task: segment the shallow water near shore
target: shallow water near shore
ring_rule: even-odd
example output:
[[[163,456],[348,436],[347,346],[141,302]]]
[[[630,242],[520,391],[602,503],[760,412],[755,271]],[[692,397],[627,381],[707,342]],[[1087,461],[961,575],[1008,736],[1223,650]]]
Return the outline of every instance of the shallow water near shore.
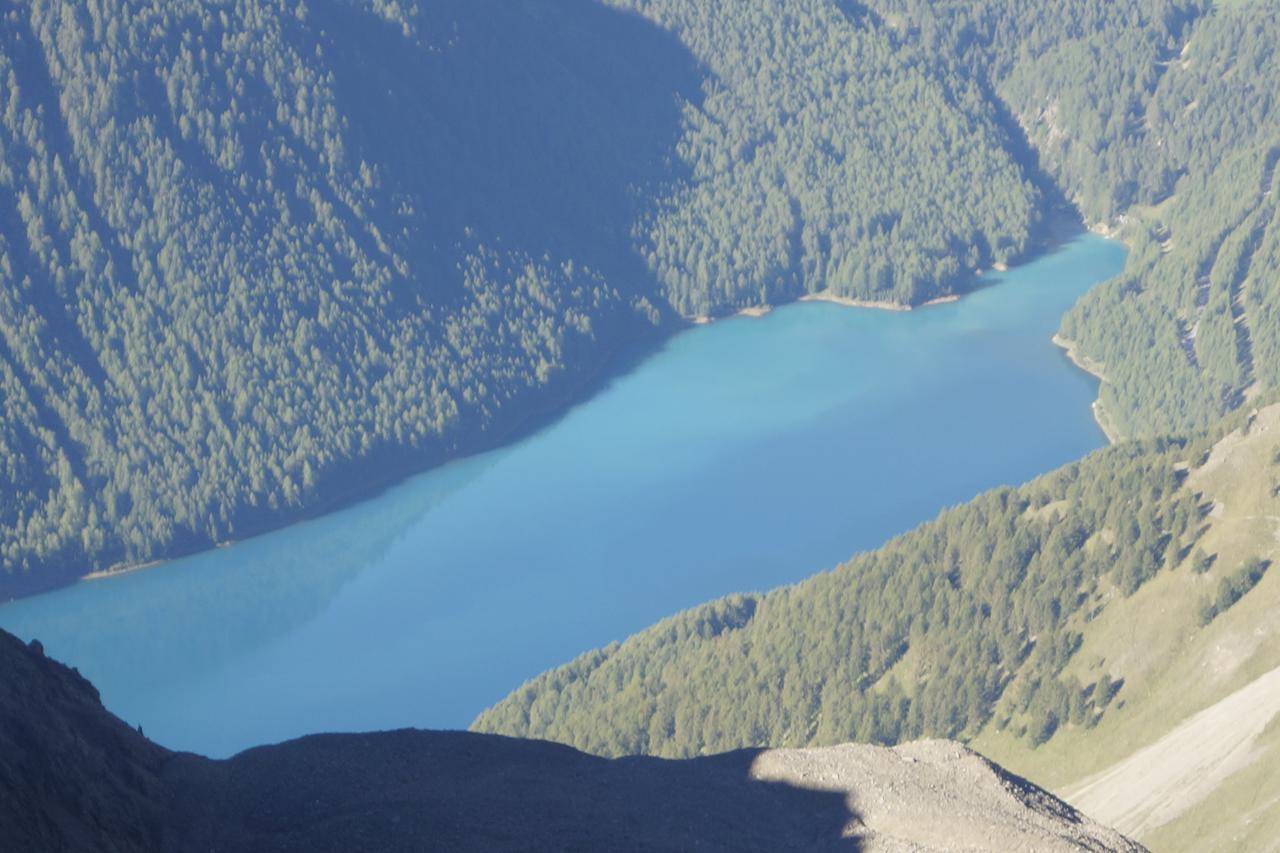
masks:
[[[987,286],[960,301],[902,314],[811,302],[689,330],[559,420],[515,444],[417,476],[369,501],[274,533],[143,571],[75,586],[0,607],[0,625],[26,639],[41,638],[47,653],[77,667],[100,688],[106,706],[165,746],[217,756],[311,732],[399,728],[458,728],[541,670],[630,634],[682,608],[734,591],[759,590],[802,580],[993,486],[1019,483],[1081,456],[1105,442],[1089,410],[1098,382],[1073,366],[1050,340],[1062,315],[1089,287],[1120,272],[1126,251],[1116,243],[1087,234],[1028,264],[987,278]]]

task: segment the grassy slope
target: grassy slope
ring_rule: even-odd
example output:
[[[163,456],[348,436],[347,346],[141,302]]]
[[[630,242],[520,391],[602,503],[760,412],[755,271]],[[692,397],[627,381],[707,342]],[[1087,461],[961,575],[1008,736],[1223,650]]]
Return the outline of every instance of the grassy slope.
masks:
[[[1216,446],[1208,463],[1189,478],[1187,485],[1222,507],[1210,514],[1201,546],[1219,556],[1210,572],[1196,576],[1187,564],[1158,577],[1129,599],[1118,598],[1084,630],[1085,640],[1070,667],[1096,678],[1102,669],[1125,679],[1122,700],[1094,729],[1065,728],[1039,749],[989,727],[971,745],[1060,794],[1164,736],[1188,718],[1280,666],[1280,572],[1270,572],[1255,589],[1206,627],[1199,626],[1198,602],[1215,588],[1218,578],[1255,554],[1280,560],[1280,500],[1273,492],[1280,479],[1280,466],[1273,461],[1280,446],[1280,407],[1264,408],[1247,435],[1234,432]],[[1271,837],[1264,828],[1276,826],[1280,813],[1264,808],[1280,802],[1280,775],[1273,772],[1280,761],[1280,742],[1274,722],[1267,734],[1254,743],[1255,760],[1174,821],[1143,837],[1159,850],[1221,849],[1221,844]]]

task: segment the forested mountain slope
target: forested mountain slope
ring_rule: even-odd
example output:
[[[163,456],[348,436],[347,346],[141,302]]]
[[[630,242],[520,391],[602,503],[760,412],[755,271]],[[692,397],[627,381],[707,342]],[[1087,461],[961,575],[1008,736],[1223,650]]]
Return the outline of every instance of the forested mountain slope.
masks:
[[[1045,194],[1018,160],[977,79],[959,72],[941,56],[849,4],[820,0],[772,0],[746,5],[728,0],[609,0],[611,5],[635,10],[676,35],[707,68],[710,78],[700,110],[690,113],[680,150],[691,169],[690,180],[673,190],[641,230],[641,242],[670,300],[684,313],[719,313],[728,308],[773,303],[822,289],[846,297],[913,304],[952,292],[974,268],[1024,254],[1045,211]]]
[[[621,343],[644,336],[661,315],[644,297],[644,264],[627,251],[626,224],[639,208],[632,194],[662,172],[681,125],[675,91],[696,91],[696,67],[668,36],[585,3],[558,4],[535,13],[508,4],[440,3],[415,28],[339,4],[35,3],[5,12],[0,67],[6,94],[0,150],[0,375],[6,404],[0,431],[0,549],[7,575],[31,571],[31,583],[245,534],[344,491],[375,483],[406,464],[486,442],[485,434],[507,428]],[[613,36],[607,44],[582,34],[596,27]]]
[[[525,685],[476,721],[477,730],[552,738],[605,754],[640,752],[679,757],[751,744],[808,745],[854,739],[890,743],[926,735],[973,739],[1009,766],[1059,791],[1158,740],[1182,722],[1280,665],[1280,622],[1273,616],[1280,579],[1270,568],[1280,556],[1280,406],[1273,406],[1195,441],[1129,443],[1107,449],[1018,489],[998,489],[826,574],[762,595],[733,596],[678,615],[623,642],[588,654]],[[1144,836],[1171,822],[1221,839],[1246,826],[1260,840],[1268,830],[1249,812],[1280,796],[1276,780],[1263,784],[1261,798],[1210,799],[1223,785],[1256,786],[1235,774],[1267,775],[1275,739],[1229,715],[1219,722],[1240,744],[1186,755],[1184,803],[1150,779],[1151,791],[1166,791],[1164,819],[1119,826]],[[1270,704],[1262,725],[1280,710],[1280,691],[1260,692]]]
[[[1204,533],[1186,571],[1165,572],[1134,595],[1107,608],[1088,628],[1070,671],[1077,673],[1106,671],[1125,680],[1115,709],[1090,730],[1070,726],[1038,750],[990,728],[971,744],[1061,794],[1083,809],[1160,850],[1269,850],[1280,835],[1280,639],[1280,574],[1273,567],[1280,558],[1280,407],[1270,405],[1219,441],[1185,483],[1210,507]]]
[[[1092,292],[1065,318],[1062,329],[1106,378],[1101,397],[1112,426],[1126,434],[1199,428],[1280,380],[1280,242],[1275,191],[1276,162],[1280,157],[1280,53],[1280,8],[1271,3],[1228,4],[1200,22],[1184,50],[1166,60],[1157,87],[1133,120],[1134,138],[1123,142],[1180,177],[1170,196],[1154,207],[1136,207],[1120,218],[1120,228],[1134,249],[1124,276]]]
[[[1012,73],[1000,91],[1021,119],[1051,171],[1061,179],[1091,221],[1116,228],[1133,248],[1124,276],[1090,292],[1063,321],[1063,336],[1075,342],[1081,358],[1106,378],[1100,394],[1109,428],[1127,436],[1201,429],[1261,391],[1280,384],[1280,238],[1274,187],[1280,150],[1280,7],[1268,2],[1221,4],[1195,23],[1185,44],[1170,43],[1134,80],[1123,109],[1100,112],[1114,136],[1105,132],[1096,140],[1062,125],[1062,114],[1078,109],[1075,100],[1114,91],[1104,47],[1096,45],[1059,59],[1051,53]]]
[[[1085,722],[1104,714],[1114,688],[1060,677],[1077,648],[1086,620],[1111,599],[1131,594],[1162,570],[1178,564],[1195,543],[1201,512],[1197,496],[1181,488],[1178,467],[1190,452],[1184,443],[1116,446],[1020,488],[992,491],[828,573],[770,593],[729,597],[674,617],[625,642],[587,655],[528,684],[477,721],[477,729],[548,737],[607,754],[690,755],[735,744],[796,745],[854,740],[892,742],[924,735],[971,738],[993,720],[1000,697],[1018,698],[1004,722],[1039,743],[1065,721]]]
[[[1210,6],[1200,0],[1133,0],[1117,3],[1100,0],[1073,0],[1052,4],[1016,0],[871,0],[870,6],[909,40],[916,40],[942,54],[990,89],[994,107],[1023,128],[1043,169],[1089,221],[1108,220],[1131,205],[1155,200],[1168,192],[1176,175],[1164,158],[1150,156],[1149,146],[1134,144],[1135,131],[1140,125],[1134,114],[1158,80],[1168,57],[1180,50]]]
[[[964,287],[969,269],[1012,258],[1029,248],[1048,198],[974,79],[852,7],[817,0],[771,5],[647,3],[355,2],[337,0],[67,4],[26,0],[0,16],[0,74],[6,82],[0,129],[0,373],[5,405],[0,427],[0,595],[33,591],[114,564],[138,562],[256,532],[461,451],[481,447],[565,400],[573,388],[681,314],[718,313],[818,290],[882,301],[917,302]]]
[[[1279,380],[1273,215],[1276,9],[1271,4],[1077,0],[1048,7],[1023,0],[736,3],[681,0],[568,0],[562,3],[334,0],[67,4],[24,0],[0,15],[0,280],[0,596],[31,592],[93,570],[175,554],[278,525],[450,456],[489,445],[567,400],[578,387],[685,316],[714,315],[818,292],[880,302],[916,303],[972,286],[971,272],[1031,250],[1046,219],[1068,198],[1094,223],[1121,224],[1135,248],[1125,277],[1088,295],[1063,324],[1082,361],[1103,374],[1104,415],[1116,434],[1164,434],[1203,426]]]
[[[1021,128],[1040,167],[1094,228],[1121,235],[1134,249],[1124,276],[1088,294],[1064,321],[1063,331],[1081,362],[1104,377],[1101,397],[1108,430],[1119,435],[1152,435],[1201,429],[1280,379],[1280,287],[1276,286],[1274,166],[1280,154],[1280,118],[1275,93],[1280,90],[1280,7],[1266,0],[1219,4],[1160,2],[1038,4],[1013,0],[966,3],[878,0],[868,4],[907,41],[930,45],[990,88],[992,103]]]

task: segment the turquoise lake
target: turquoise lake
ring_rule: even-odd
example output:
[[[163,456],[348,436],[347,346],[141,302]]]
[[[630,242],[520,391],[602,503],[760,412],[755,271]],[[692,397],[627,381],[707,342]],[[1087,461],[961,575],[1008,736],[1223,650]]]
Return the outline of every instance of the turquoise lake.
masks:
[[[1124,247],[1088,234],[1024,266],[985,279],[986,287],[954,303],[903,314],[810,302],[785,307],[762,319],[736,318],[689,330],[547,428],[513,445],[417,476],[373,499],[305,524],[141,572],[89,583],[0,607],[0,625],[26,639],[40,637],[48,653],[77,667],[98,686],[107,707],[163,745],[217,756],[315,731],[466,727],[477,713],[538,672],[636,631],[682,608],[734,591],[760,590],[802,580],[995,485],[1019,483],[1082,456],[1106,442],[1090,414],[1097,381],[1076,369],[1050,341],[1063,313],[1092,285],[1122,270]]]

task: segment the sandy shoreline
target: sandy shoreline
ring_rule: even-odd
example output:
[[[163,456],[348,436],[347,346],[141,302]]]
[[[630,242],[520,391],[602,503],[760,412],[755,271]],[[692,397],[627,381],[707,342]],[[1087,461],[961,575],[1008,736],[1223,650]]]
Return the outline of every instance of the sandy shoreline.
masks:
[[[951,294],[931,299],[916,306],[888,301],[867,300],[841,296],[822,291],[803,295],[794,301],[799,302],[822,302],[863,309],[883,310],[897,312],[908,312],[926,307],[957,302],[961,299],[961,294]],[[776,306],[770,305],[745,307],[731,314],[720,317],[704,314],[693,316],[688,321],[694,325],[708,325],[722,319],[737,317],[747,317],[758,318],[766,316],[772,312]]]
[[[1051,339],[1054,344],[1063,349],[1069,360],[1077,367],[1103,382],[1109,381],[1104,373],[1102,365],[1093,361],[1079,352],[1079,343],[1064,338],[1059,334],[1055,334]],[[1103,432],[1110,444],[1116,444],[1120,439],[1119,434],[1109,425],[1101,399],[1097,397],[1092,403],[1091,408],[1095,421]]]
[[[957,302],[961,297],[957,294],[951,294],[931,299],[917,306],[886,301],[867,300],[841,296],[824,291],[807,294],[799,298],[799,302],[826,302],[850,307],[892,311],[897,312],[908,312],[921,308],[937,305]]]
[[[270,522],[240,531],[235,538],[198,546],[178,548],[157,558],[140,561],[120,561],[109,566],[81,574],[51,589],[35,593],[39,595],[75,585],[80,582],[101,580],[161,567],[179,560],[225,548],[320,518],[379,496],[412,478],[510,444],[557,420],[580,399],[581,389],[604,385],[639,353],[655,349],[658,342],[681,329],[677,321],[669,325],[665,338],[646,341],[642,338],[623,347],[612,349],[596,368],[570,377],[561,402],[544,403],[531,409],[529,414],[487,436],[487,440],[452,451],[440,451],[440,455],[428,454],[426,463],[413,462],[392,472],[388,469],[356,487],[337,490],[313,505],[274,519]],[[32,595],[23,594],[0,602],[21,600]]]
[[[1091,405],[1091,409],[1095,421],[1104,434],[1109,444],[1115,444],[1123,439],[1108,423],[1104,408],[1101,399],[1095,399]]]
[[[100,569],[81,576],[78,580],[85,581],[95,581],[141,571],[159,566],[168,560],[153,560],[148,562],[138,563],[118,563],[104,569]]]
[[[1110,381],[1105,374],[1102,364],[1096,362],[1079,352],[1079,343],[1065,338],[1056,333],[1051,340],[1057,346],[1063,349],[1068,358],[1078,367],[1102,381]]]
[[[1053,345],[1060,347],[1066,351],[1066,355],[1077,368],[1105,382],[1111,382],[1101,365],[1080,351],[1080,344],[1070,340],[1058,334],[1052,337]]]
[[[758,318],[763,317],[773,312],[774,306],[768,305],[763,305],[759,306],[749,306],[741,309],[726,317],[747,317]],[[707,325],[725,317],[714,317],[710,315],[702,314],[688,319],[694,325]]]
[[[244,539],[220,541],[211,547],[201,549],[192,553],[141,562],[127,562],[123,561],[101,569],[79,576],[78,581],[93,581],[117,577],[158,567],[188,557],[230,547],[244,541]],[[272,528],[271,533],[282,528]],[[283,527],[291,526],[298,521]]]

